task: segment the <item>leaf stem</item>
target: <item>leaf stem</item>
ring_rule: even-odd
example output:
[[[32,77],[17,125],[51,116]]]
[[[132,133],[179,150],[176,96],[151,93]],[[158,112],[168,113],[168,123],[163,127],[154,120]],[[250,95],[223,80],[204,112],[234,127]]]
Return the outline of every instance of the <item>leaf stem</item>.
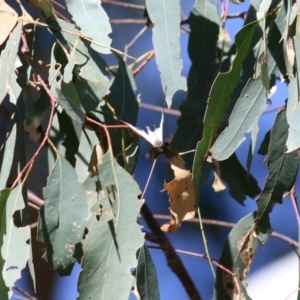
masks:
[[[208,245],[205,233],[203,226],[203,224],[201,214],[200,208],[198,205],[197,211],[199,219],[199,224],[202,237],[204,245],[205,251],[206,254],[209,262],[212,273],[214,278],[216,277],[215,272],[213,266],[213,262],[209,253]]]

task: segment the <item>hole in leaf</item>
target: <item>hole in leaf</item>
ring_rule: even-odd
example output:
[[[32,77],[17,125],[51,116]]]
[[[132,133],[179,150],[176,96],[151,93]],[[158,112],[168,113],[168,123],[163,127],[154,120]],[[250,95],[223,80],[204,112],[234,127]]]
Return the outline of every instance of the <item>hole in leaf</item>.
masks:
[[[83,239],[86,239],[86,236],[89,232],[90,231],[86,228],[85,228],[83,236]]]

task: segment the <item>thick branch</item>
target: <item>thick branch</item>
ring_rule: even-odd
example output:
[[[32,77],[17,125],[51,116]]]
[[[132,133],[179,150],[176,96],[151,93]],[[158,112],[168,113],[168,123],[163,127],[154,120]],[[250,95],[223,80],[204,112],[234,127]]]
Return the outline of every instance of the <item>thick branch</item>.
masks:
[[[156,221],[147,205],[145,204],[141,208],[141,213],[151,231],[158,237],[158,242],[167,259],[168,265],[177,276],[181,282],[185,289],[190,299],[194,300],[198,299],[202,299],[196,287],[189,274],[185,268],[180,258],[174,249],[171,243],[165,234],[160,230],[160,226]]]

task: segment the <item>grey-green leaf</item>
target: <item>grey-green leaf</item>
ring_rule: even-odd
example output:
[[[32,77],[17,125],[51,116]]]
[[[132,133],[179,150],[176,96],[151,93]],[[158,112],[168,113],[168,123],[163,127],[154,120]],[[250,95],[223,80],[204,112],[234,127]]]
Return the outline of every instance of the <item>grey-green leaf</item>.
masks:
[[[189,18],[189,22],[191,30],[189,37],[188,50],[192,64],[188,78],[188,89],[189,97],[198,95],[202,92],[211,73],[211,69],[216,58],[217,44],[220,31],[220,19],[217,6],[212,0],[197,0],[193,7]]]
[[[10,192],[5,203],[5,212],[2,210],[1,232],[3,235],[3,243],[1,249],[1,253],[3,261],[3,265],[2,274],[5,284],[9,289],[8,297],[1,297],[1,299],[9,299],[12,295],[12,288],[17,280],[21,277],[21,272],[26,266],[27,262],[31,255],[30,243],[29,243],[31,234],[29,225],[22,227],[17,227],[14,223],[14,218],[13,216],[16,211],[24,209],[25,205],[22,194],[23,185],[20,185]]]
[[[161,73],[161,81],[163,90],[166,94],[165,96],[167,104],[170,107],[172,103],[172,97],[178,90],[182,90],[186,91],[187,87],[185,78],[181,76],[182,64],[180,57],[180,0],[175,0],[171,1],[167,0],[146,0],[146,5],[149,16],[154,25],[153,32],[153,43],[156,55],[156,60],[158,68]]]
[[[102,165],[98,165],[98,172],[100,176],[100,182],[97,187],[103,187],[99,194],[102,208],[102,214],[93,213],[87,224],[87,233],[83,242],[83,248],[82,271],[80,274],[78,283],[79,299],[96,299],[101,300],[112,299],[112,294],[114,299],[123,300],[127,300],[132,286],[133,280],[130,270],[137,266],[136,252],[144,244],[144,238],[140,227],[137,223],[137,218],[142,202],[137,198],[140,192],[138,186],[131,176],[122,168],[118,164],[109,151],[103,157]],[[98,188],[94,185],[94,192]],[[113,212],[113,219],[111,219],[111,212]]]
[[[136,284],[137,291],[139,295],[141,300],[159,300],[160,298],[159,296],[158,283],[156,271],[151,255],[148,249],[146,243],[140,250],[138,256],[138,264],[135,275],[136,277]]]
[[[70,117],[76,122],[80,124],[84,124],[85,116],[81,108],[81,106],[77,92],[73,83],[72,82],[66,83],[65,82],[61,80],[57,85],[56,89],[57,97],[58,102]]]
[[[66,0],[66,4],[69,12],[71,13],[76,24],[80,26],[82,35],[90,38],[96,43],[92,43],[92,48],[98,52],[106,54],[112,53],[110,50],[111,40],[108,35],[112,32],[108,17],[106,13],[102,8],[100,0]]]
[[[55,271],[56,270],[60,275],[69,275],[71,271],[75,261],[74,257],[75,245],[81,241],[86,223],[86,219],[88,211],[83,186],[78,182],[76,172],[69,163],[58,153],[55,164],[48,178],[47,186],[44,190],[44,195],[45,203],[40,212],[38,228],[38,239],[46,244],[47,249],[44,257]]]
[[[229,125],[220,135],[210,150],[214,159],[221,161],[227,159],[238,147],[245,139],[244,134],[252,130],[259,117],[266,107],[267,104],[264,87],[260,78],[253,80],[249,80],[234,108],[229,121]]]
[[[4,156],[3,156],[1,169],[0,176],[0,190],[4,189],[6,186],[8,178],[10,174],[12,164],[14,155],[14,151],[16,142],[16,124],[15,124],[11,121],[8,128],[8,133],[7,131],[8,136],[5,142],[5,147]]]
[[[296,150],[290,153],[286,153],[286,142],[288,134],[288,126],[286,118],[286,110],[282,108],[277,115],[271,132],[268,156],[267,155],[266,161],[269,171],[267,179],[262,192],[258,200],[258,221],[259,225],[264,223],[268,215],[276,203],[282,203],[282,199],[283,193],[290,190],[295,181],[297,175],[299,164],[298,151]]]

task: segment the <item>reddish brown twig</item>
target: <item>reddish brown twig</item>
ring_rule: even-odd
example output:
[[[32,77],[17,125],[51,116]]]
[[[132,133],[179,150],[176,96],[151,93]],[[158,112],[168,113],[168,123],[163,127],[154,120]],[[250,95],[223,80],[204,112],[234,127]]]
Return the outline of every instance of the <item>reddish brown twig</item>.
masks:
[[[145,67],[155,54],[155,53],[154,49],[148,56],[136,69],[132,71],[132,75],[135,76]]]
[[[53,96],[50,90],[42,78],[36,70],[32,65],[30,58],[28,58],[28,52],[29,50],[26,38],[24,34],[23,33],[21,37],[22,39],[23,45],[21,49],[21,51],[29,64],[30,64],[35,75],[37,79],[48,95],[50,97],[51,101],[51,112],[50,114],[48,126],[43,139],[40,145],[34,154],[21,171],[13,183],[11,188],[13,189],[17,184],[20,179],[31,165],[33,164],[36,158],[39,154],[41,150],[47,142],[50,132],[54,115],[55,111],[55,105],[57,102],[56,98]]]

